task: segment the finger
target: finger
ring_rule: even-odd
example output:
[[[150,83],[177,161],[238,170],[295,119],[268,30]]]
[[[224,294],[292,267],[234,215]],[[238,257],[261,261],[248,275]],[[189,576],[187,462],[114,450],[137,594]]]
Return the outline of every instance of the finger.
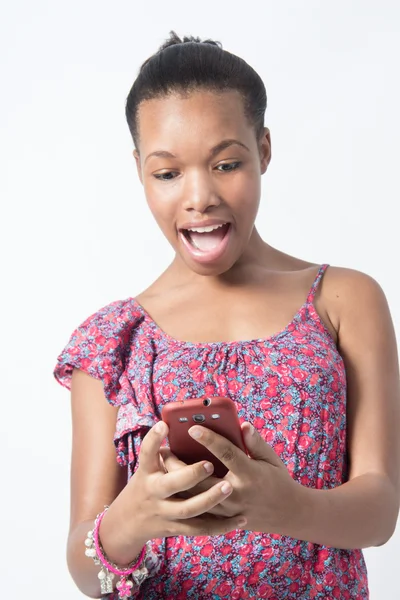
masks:
[[[247,449],[251,457],[256,460],[261,460],[278,467],[282,467],[283,463],[270,445],[265,442],[265,441],[251,423],[246,422],[242,424],[242,429]]]
[[[180,469],[187,466],[186,464],[175,456],[168,447],[164,447],[160,449],[163,460],[164,465],[166,468],[167,472],[172,472]],[[190,496],[198,494],[209,489],[214,485],[223,480],[212,475],[211,475],[210,476],[197,484],[192,488],[190,488]],[[207,461],[203,461],[204,463]]]
[[[163,505],[163,515],[170,520],[181,520],[193,518],[208,512],[215,506],[223,501],[232,493],[233,489],[229,482],[225,481],[218,484],[209,490],[191,498],[186,500],[182,500],[174,498],[167,500]]]
[[[160,448],[162,443],[168,434],[168,426],[162,421],[160,421],[151,428],[144,438],[141,447],[139,457],[139,467],[149,473],[159,472],[160,468]]]
[[[172,523],[171,524],[167,533],[166,532],[166,537],[173,536],[206,536],[206,537],[226,534],[232,531],[245,528],[247,522],[245,518],[241,515],[229,518],[221,518],[216,516],[204,515],[205,516]]]
[[[230,518],[236,514],[224,507],[224,503],[222,503],[215,506],[206,513],[207,515],[211,515],[216,516],[220,518]]]
[[[247,470],[249,458],[245,453],[227,439],[207,428],[195,425],[189,429],[189,434],[197,441],[208,449],[213,454],[231,471],[236,473],[244,469]]]
[[[209,490],[210,489],[217,484],[222,482],[225,479],[220,479],[214,476],[210,475],[210,476],[196,485],[192,488],[190,488],[188,492],[190,496],[186,496],[189,497],[194,496]]]
[[[161,476],[158,481],[158,488],[156,493],[158,497],[164,499],[183,491],[189,490],[197,485],[212,474],[214,468],[211,462],[203,461],[192,465],[188,465],[167,473]]]
[[[179,497],[186,498],[190,498],[204,492],[209,490],[215,485],[224,481],[213,476],[209,476],[209,477],[193,487],[187,490],[175,494]]]
[[[189,498],[208,490],[222,480],[210,474],[208,477],[188,488],[179,492],[175,493],[183,498]],[[189,466],[175,456],[167,446],[160,449],[160,454],[162,455],[163,463],[166,469],[166,472],[171,473],[180,469]],[[207,461],[203,461],[203,466],[205,466]],[[211,468],[207,472],[213,473],[212,472]],[[211,462],[210,465],[212,467]]]
[[[160,453],[162,457],[165,466],[168,472],[172,472],[187,466],[187,463],[185,463],[179,459],[171,452],[170,448],[166,447],[160,448]]]

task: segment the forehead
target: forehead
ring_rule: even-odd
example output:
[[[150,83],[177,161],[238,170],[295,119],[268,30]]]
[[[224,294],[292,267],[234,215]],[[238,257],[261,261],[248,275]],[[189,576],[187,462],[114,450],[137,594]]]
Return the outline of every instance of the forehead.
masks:
[[[219,93],[207,91],[196,91],[185,95],[173,94],[160,98],[143,101],[139,107],[138,114],[138,122],[141,147],[176,140],[181,140],[187,137],[200,141],[206,138],[221,136],[231,137],[249,134],[250,125],[245,117],[243,99],[237,91],[230,91]]]

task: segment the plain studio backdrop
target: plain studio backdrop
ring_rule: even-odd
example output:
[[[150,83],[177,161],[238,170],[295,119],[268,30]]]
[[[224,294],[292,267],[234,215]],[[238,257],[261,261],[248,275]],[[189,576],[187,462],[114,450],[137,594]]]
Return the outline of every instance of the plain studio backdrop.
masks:
[[[272,135],[272,163],[263,178],[262,201],[257,223],[261,235],[276,247],[310,261],[361,269],[377,279],[387,294],[399,340],[400,336],[399,231],[399,106],[400,8],[398,2],[354,0],[331,3],[287,1],[207,2],[61,1],[23,0],[7,3],[3,0],[0,17],[1,107],[0,168],[2,271],[1,482],[1,598],[82,599],[66,570],[65,549],[68,528],[71,433],[69,393],[53,380],[52,371],[57,357],[76,325],[108,302],[137,295],[165,269],[174,255],[147,207],[131,153],[132,143],[124,116],[125,99],[143,61],[168,37],[169,31],[220,40],[224,48],[245,58],[262,76],[269,96],[266,123]],[[400,535],[398,530],[385,546],[366,550],[372,600],[394,600],[400,597],[398,570]]]

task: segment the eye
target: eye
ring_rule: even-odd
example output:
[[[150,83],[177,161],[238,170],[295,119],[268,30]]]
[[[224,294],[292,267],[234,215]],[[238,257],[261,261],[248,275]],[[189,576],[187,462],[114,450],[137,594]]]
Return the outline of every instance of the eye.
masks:
[[[165,173],[159,174],[155,174],[154,176],[157,180],[165,182],[170,181],[171,181],[176,177],[166,177],[176,172],[167,172]]]
[[[219,169],[219,167],[228,167],[228,169],[224,169],[220,172],[227,172],[227,173],[235,170],[239,168],[239,166],[243,163],[239,162],[234,162],[230,163],[224,163],[220,165],[217,166],[217,169]]]

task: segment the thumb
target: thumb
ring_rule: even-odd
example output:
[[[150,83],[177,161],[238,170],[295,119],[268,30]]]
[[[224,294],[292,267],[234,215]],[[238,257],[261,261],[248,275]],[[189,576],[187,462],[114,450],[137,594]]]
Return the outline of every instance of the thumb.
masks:
[[[160,472],[160,449],[161,445],[167,436],[168,434],[168,426],[162,421],[158,421],[146,434],[141,445],[139,456],[139,466],[141,470],[150,473]]]
[[[245,422],[242,426],[245,444],[251,458],[264,461],[280,468],[283,464],[281,460],[270,445],[267,444],[252,424]]]

